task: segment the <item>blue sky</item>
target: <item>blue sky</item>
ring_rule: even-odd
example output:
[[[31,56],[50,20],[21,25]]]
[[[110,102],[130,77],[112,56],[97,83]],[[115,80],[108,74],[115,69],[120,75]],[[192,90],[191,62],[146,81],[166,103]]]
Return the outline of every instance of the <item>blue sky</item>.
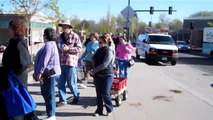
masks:
[[[143,21],[147,23],[152,20],[153,22],[157,22],[160,14],[166,14],[166,16],[172,20],[173,19],[177,18],[181,20],[182,20],[190,15],[199,11],[213,11],[213,0],[130,0],[130,4],[133,9],[136,10],[149,10],[150,6],[154,6],[154,9],[167,10],[169,6],[173,6],[173,10],[177,10],[177,12],[175,12],[171,15],[170,15],[166,12],[162,13],[158,12],[155,12],[152,16],[147,12],[143,12],[137,13],[140,21]],[[128,0],[61,0],[60,4],[59,2],[60,9],[66,16],[71,17],[76,16],[81,19],[89,19],[93,20],[98,21],[103,17],[105,17],[109,8],[112,15],[116,16],[127,6],[128,2]]]
[[[152,20],[155,24],[158,20],[160,14],[164,14],[171,20],[177,18],[181,20],[182,20],[192,14],[201,11],[213,11],[213,0],[130,0],[130,4],[133,9],[136,10],[149,10],[150,6],[154,6],[154,9],[167,10],[169,6],[172,6],[174,10],[178,10],[175,12],[171,15],[170,15],[166,12],[156,12],[152,15],[149,14],[149,12],[143,12],[137,13],[138,15],[138,19],[147,23]],[[72,18],[72,17],[76,16],[82,20],[82,19],[99,21],[102,18],[106,16],[108,9],[109,9],[111,14],[115,16],[119,15],[122,10],[127,6],[128,2],[128,0],[58,0],[60,1],[58,4],[60,8],[60,11],[66,15],[66,17]],[[5,9],[9,8],[7,6],[3,6],[4,10]],[[0,0],[0,4],[1,3],[6,0]]]

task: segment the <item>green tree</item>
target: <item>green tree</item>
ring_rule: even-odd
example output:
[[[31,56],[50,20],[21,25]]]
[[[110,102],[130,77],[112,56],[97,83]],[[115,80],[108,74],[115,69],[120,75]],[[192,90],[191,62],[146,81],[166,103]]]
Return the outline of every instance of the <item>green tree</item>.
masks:
[[[30,32],[31,32],[29,28],[30,28],[31,24],[30,26],[30,21],[32,17],[33,16],[40,11],[46,9],[50,11],[51,13],[51,11],[55,12],[56,16],[59,15],[59,10],[57,6],[57,4],[58,0],[44,0],[46,1],[39,0],[8,0],[9,4],[11,4],[12,7],[13,5],[13,9],[11,11],[17,14],[19,14],[23,16],[24,16],[25,19],[28,24],[27,31],[27,36],[28,36]],[[29,40],[28,40],[31,45],[31,39],[29,35]]]
[[[190,18],[203,17],[212,17],[213,19],[213,11],[202,11],[195,13],[189,16]]]
[[[183,25],[183,22],[179,19],[175,19],[170,22],[169,23],[169,29],[172,33],[172,31],[177,31],[181,29],[182,29]]]
[[[130,38],[136,38],[137,33],[139,26],[138,19],[135,17],[131,18],[130,22],[131,20],[130,33]]]

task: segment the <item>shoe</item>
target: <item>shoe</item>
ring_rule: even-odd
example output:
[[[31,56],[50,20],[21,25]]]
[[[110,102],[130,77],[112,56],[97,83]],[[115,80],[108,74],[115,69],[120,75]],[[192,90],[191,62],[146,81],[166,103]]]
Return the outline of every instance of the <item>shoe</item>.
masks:
[[[56,102],[56,107],[59,107],[67,105],[65,104],[67,103],[59,102],[57,104]]]
[[[106,116],[111,116],[112,112],[107,112]]]
[[[74,98],[72,102],[72,104],[77,104],[79,100],[79,97],[75,98]]]
[[[94,116],[97,117],[100,115],[98,113],[94,113]]]
[[[84,89],[88,87],[87,86],[83,84],[79,84],[79,88],[80,87]]]
[[[94,113],[94,116],[97,117],[101,115],[103,115],[103,113]]]
[[[46,120],[56,120],[56,117],[54,116],[52,116],[45,119]]]

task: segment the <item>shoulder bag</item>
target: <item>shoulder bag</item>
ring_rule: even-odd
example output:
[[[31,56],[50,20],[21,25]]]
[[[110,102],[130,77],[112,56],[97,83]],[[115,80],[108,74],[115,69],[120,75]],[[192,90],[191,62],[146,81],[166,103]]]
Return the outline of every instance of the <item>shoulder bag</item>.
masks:
[[[7,90],[1,91],[1,95],[2,94],[5,101],[5,104],[8,116],[11,117],[22,115],[24,115],[31,112],[35,110],[36,106],[36,104],[31,96],[27,90],[17,77],[13,71],[11,69],[11,71],[8,75],[8,81],[10,86]]]

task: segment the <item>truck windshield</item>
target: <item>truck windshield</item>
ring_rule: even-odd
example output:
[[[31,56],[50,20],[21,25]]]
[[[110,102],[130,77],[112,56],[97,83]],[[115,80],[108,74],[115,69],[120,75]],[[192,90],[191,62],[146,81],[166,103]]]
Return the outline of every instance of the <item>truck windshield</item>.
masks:
[[[149,38],[148,43],[151,44],[161,44],[174,45],[175,44],[174,40],[170,37],[166,36],[149,36]]]

